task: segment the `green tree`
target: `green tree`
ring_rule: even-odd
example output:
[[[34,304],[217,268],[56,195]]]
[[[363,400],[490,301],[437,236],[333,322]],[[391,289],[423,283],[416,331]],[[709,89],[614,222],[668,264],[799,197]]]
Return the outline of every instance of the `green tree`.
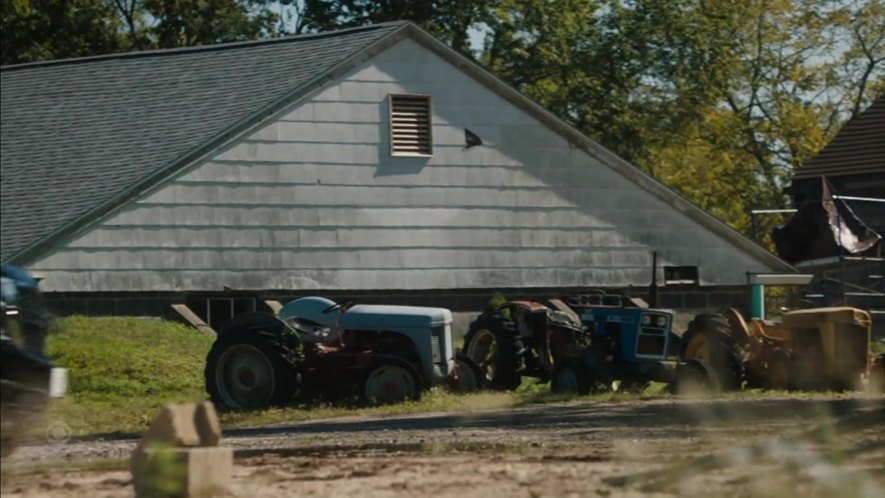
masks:
[[[712,54],[682,68],[668,79],[673,89],[673,101],[691,112],[667,131],[644,137],[649,159],[642,165],[706,209],[728,213],[721,218],[745,233],[751,232],[749,210],[755,207],[783,207],[786,202],[781,190],[791,179],[794,170],[818,152],[833,136],[842,124],[882,92],[885,53],[883,4],[876,1],[841,3],[807,0],[758,1],[723,4],[693,10],[687,20],[708,35],[696,38],[682,37],[680,44],[688,54]],[[758,234],[767,234],[781,219],[775,216],[758,219]]]
[[[52,59],[116,52],[120,46],[117,34],[119,25],[112,9],[102,0],[2,0],[2,11],[0,25],[0,61],[3,65]]]
[[[183,47],[254,39],[276,35],[279,16],[271,11],[266,0],[113,0],[114,7],[125,28],[124,37],[129,47],[135,49]]]
[[[351,27],[390,21],[405,20],[413,21],[461,53],[472,56],[469,37],[470,28],[477,28],[489,21],[490,8],[497,0],[304,0],[303,25],[307,30],[322,31],[345,27]]]

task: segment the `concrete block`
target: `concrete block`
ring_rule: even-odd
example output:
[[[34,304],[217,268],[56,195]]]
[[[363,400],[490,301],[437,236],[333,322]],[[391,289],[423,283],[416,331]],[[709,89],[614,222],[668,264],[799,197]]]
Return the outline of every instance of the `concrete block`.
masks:
[[[149,446],[154,443],[174,447],[217,446],[221,435],[220,424],[214,406],[210,402],[206,401],[198,404],[191,403],[187,404],[167,405],[154,420],[148,430],[143,434],[141,446]]]
[[[229,447],[211,447],[177,448],[159,445],[146,448],[139,446],[133,455],[130,465],[137,497],[166,497],[187,498],[225,495],[231,492],[233,461],[233,449]]]
[[[221,436],[220,423],[213,404],[207,401],[200,403],[166,405],[145,433],[130,460],[130,467],[137,496],[148,497],[181,497],[214,496],[229,492],[233,460],[232,448],[217,447]]]
[[[194,421],[200,442],[200,446],[205,447],[217,446],[220,442],[221,434],[220,422],[213,404],[207,400],[196,405]]]

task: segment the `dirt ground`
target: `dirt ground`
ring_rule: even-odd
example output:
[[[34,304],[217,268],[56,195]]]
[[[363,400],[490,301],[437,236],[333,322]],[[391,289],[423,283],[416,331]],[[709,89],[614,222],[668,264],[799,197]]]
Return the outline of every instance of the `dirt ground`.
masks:
[[[551,404],[502,411],[379,418],[353,418],[226,431],[223,444],[235,447],[234,495],[244,497],[316,496],[329,497],[432,497],[705,496],[792,496],[885,497],[885,398],[825,400],[773,399],[717,401],[687,400]],[[132,440],[92,441],[23,447],[4,465],[2,495],[12,497],[88,496],[93,497],[129,497],[134,495],[128,470],[98,470],[96,461],[126,458],[136,443]]]

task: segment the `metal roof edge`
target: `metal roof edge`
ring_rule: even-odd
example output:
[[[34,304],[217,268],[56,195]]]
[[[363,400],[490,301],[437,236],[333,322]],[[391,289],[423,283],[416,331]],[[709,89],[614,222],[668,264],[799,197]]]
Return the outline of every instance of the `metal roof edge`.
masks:
[[[254,40],[233,41],[215,44],[190,46],[171,48],[121,52],[107,54],[38,61],[11,64],[0,66],[0,72],[10,72],[39,67],[43,67],[78,64],[107,60],[136,58],[156,56],[176,55],[197,52],[210,52],[264,45],[282,44],[314,39],[329,38],[360,32],[366,32],[397,25],[407,25],[409,21],[391,21],[377,24],[340,29],[333,31],[314,33],[309,33]]]

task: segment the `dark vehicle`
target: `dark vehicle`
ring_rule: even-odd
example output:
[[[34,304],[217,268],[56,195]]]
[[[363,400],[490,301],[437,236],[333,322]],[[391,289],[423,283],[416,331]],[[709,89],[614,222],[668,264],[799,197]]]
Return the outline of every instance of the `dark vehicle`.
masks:
[[[0,409],[0,421],[2,425],[2,456],[6,457],[14,450],[21,438],[44,421],[50,390],[50,382],[52,374],[52,363],[44,354],[44,344],[48,326],[47,314],[43,304],[38,281],[21,268],[5,264],[0,266],[0,292],[2,312],[0,316],[0,382],[2,386]]]

